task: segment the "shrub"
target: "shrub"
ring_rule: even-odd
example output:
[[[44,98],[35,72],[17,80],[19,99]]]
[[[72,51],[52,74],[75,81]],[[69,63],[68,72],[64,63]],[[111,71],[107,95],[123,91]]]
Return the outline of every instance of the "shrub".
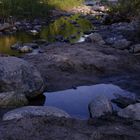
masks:
[[[56,8],[63,10],[67,10],[75,6],[77,6],[81,5],[84,1],[85,0],[43,0],[45,1],[49,4],[47,5],[50,5]]]
[[[10,16],[23,17],[21,16],[28,17],[43,16],[47,16],[48,14],[48,8],[44,4],[39,1],[41,0],[0,0],[0,17],[6,18]]]
[[[0,0],[0,18],[6,18],[10,16],[19,17],[24,17],[28,18],[41,17],[48,16],[49,11],[53,8],[57,8],[62,10],[66,10],[74,6],[76,6],[82,3],[84,1],[82,0]]]
[[[138,14],[139,14],[140,10],[140,0],[119,0],[118,3],[118,4],[111,6],[110,11],[112,13],[116,13],[124,16],[125,17],[129,17],[134,16]]]

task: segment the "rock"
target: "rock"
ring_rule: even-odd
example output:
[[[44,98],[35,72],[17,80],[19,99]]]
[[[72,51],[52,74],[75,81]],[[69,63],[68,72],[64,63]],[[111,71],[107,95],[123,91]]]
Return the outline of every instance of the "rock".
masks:
[[[24,53],[29,53],[33,51],[33,49],[29,46],[24,46],[20,48],[19,47],[19,52]]]
[[[78,23],[74,20],[70,20],[69,22],[74,25]]]
[[[38,44],[36,43],[24,43],[24,46],[28,46],[33,49],[34,49],[38,48]]]
[[[19,22],[15,22],[14,24],[15,26],[19,26],[23,23]]]
[[[96,118],[100,117],[109,113],[110,115],[113,111],[113,108],[111,103],[108,98],[102,96],[98,96],[100,97],[96,97],[93,101],[90,102],[89,106],[89,110],[92,118]]]
[[[40,31],[42,26],[40,25],[36,25],[35,27],[34,25],[34,30]]]
[[[28,32],[33,35],[37,35],[39,32],[35,29],[31,30]],[[26,26],[30,28],[29,29],[32,27],[28,26]]]
[[[70,37],[71,39],[75,39],[77,37],[75,35],[71,35]]]
[[[65,38],[61,35],[57,35],[55,38],[56,41],[61,41]]]
[[[129,118],[135,120],[140,120],[140,103],[137,103],[133,105],[130,105],[127,107],[123,109],[118,112],[118,116],[125,118]]]
[[[7,120],[20,119],[25,117],[36,116],[48,116],[63,117],[68,118],[70,117],[69,114],[68,114],[64,111],[60,109],[54,107],[44,106],[26,106],[28,107],[24,107],[16,109],[15,109],[6,113],[5,115],[4,113],[3,120]]]
[[[90,35],[86,38],[86,40],[84,41],[89,42],[95,43],[99,45],[104,45],[105,43],[105,42],[102,37],[99,33],[94,33]]]
[[[105,42],[110,45],[114,44],[114,42],[117,42],[115,41],[123,39],[123,36],[121,35],[116,35],[118,36],[113,36],[106,39]]]
[[[17,31],[17,28],[15,27],[13,27],[12,30]]]
[[[39,40],[34,40],[33,43],[36,43],[40,45],[48,43],[47,40],[43,39],[37,39]]]
[[[137,45],[132,46],[130,50],[130,52],[135,53],[140,53],[140,44],[135,44]]]
[[[121,50],[125,49],[129,49],[129,47],[131,43],[132,42],[125,40],[127,39],[122,39],[115,41],[113,45],[112,46],[117,49],[123,49]]]
[[[138,64],[139,59],[137,60],[131,55],[127,52],[112,48],[108,46],[109,47],[103,47],[95,44],[87,43],[81,42],[83,43],[77,43],[73,45],[67,43],[63,43],[58,42],[54,43],[45,46],[42,45],[41,49],[45,52],[42,54],[30,55],[25,55],[24,58],[25,59],[29,62],[34,64],[37,68],[46,82],[47,87],[51,89],[52,90],[59,90],[63,89],[70,88],[74,85],[82,85],[82,83],[87,84],[87,80],[85,80],[86,79],[88,79],[92,84],[97,82],[98,83],[97,79],[99,78],[99,80],[102,76],[113,75],[120,74],[133,71],[133,75],[135,70],[139,71],[139,62]],[[59,81],[68,81],[66,82],[57,82]],[[84,76],[84,81],[82,79]],[[131,80],[129,79],[130,84]]]
[[[93,10],[102,12],[106,12],[108,10],[107,7],[98,5],[95,5],[91,8],[93,8]]]
[[[22,94],[14,92],[3,92],[5,93],[0,93],[0,107],[5,107],[3,108],[8,107],[14,107],[23,106],[28,104],[28,101],[24,94]]]
[[[18,43],[13,44],[10,48],[14,50],[17,50],[22,47],[22,43],[20,42],[16,42]]]
[[[40,74],[34,66],[24,60],[14,57],[1,57],[0,60],[0,92],[3,92],[16,91],[20,93],[24,93],[26,96],[31,97],[37,96],[38,94],[42,93],[44,89],[44,85],[43,80]]]
[[[89,35],[94,31],[92,30],[88,30],[90,31],[85,31],[84,34]]]
[[[38,48],[38,44],[36,43],[23,43],[25,44],[18,42],[10,47],[12,48],[10,49],[16,50],[22,53],[28,53],[34,51],[32,50]]]
[[[129,121],[125,120],[118,120],[110,121],[111,117],[105,120],[95,120],[91,121],[87,120],[81,120],[69,118],[49,117],[26,117],[28,118],[23,118],[19,120],[14,120],[1,122],[0,129],[0,140],[139,140],[140,136],[140,126],[139,128],[140,123],[138,122],[133,122],[132,121],[131,126]]]
[[[114,102],[112,103],[118,104],[116,105],[122,108],[124,108],[131,104],[133,104],[137,102],[137,100],[133,98],[130,98],[121,96],[119,97],[110,101]]]
[[[8,23],[3,23],[5,24],[0,24],[0,31],[1,31],[11,28],[11,25]]]

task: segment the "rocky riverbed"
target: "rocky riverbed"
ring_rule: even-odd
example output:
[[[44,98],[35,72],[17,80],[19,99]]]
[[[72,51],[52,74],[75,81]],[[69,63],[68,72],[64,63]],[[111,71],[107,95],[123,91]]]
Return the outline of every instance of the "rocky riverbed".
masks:
[[[32,140],[36,140],[40,139],[45,140],[51,140],[49,139],[56,140],[62,140],[60,139],[73,140],[103,140],[131,140],[136,139],[134,140],[139,140],[140,134],[140,126],[139,122],[118,118],[114,116],[111,116],[100,119],[97,119],[85,121],[78,120],[72,119],[59,118],[51,117],[36,117],[26,118],[18,120],[6,121],[0,123],[0,139],[9,140],[7,139],[11,139],[26,140],[24,139]]]
[[[90,21],[94,26],[94,30],[84,31],[86,38],[81,42],[75,42],[75,43],[64,40],[63,36],[59,37],[55,43],[49,43],[45,40],[36,40],[35,42],[31,42],[27,44],[16,44],[12,46],[15,50],[20,49],[24,50],[40,48],[36,53],[28,53],[15,57],[4,54],[0,54],[0,107],[3,109],[0,109],[0,139],[9,140],[7,139],[20,140],[30,139],[34,140],[43,139],[54,140],[58,139],[75,140],[88,140],[92,139],[99,140],[139,140],[140,136],[140,74],[140,41],[138,33],[139,24],[136,20],[131,22],[122,22],[106,25],[106,14],[101,18],[95,18],[94,12],[89,15],[81,15]],[[29,106],[34,99],[39,101],[40,97],[45,91],[52,92],[70,89],[75,89],[79,86],[102,84],[102,83],[117,85],[122,88],[124,93],[129,92],[129,96],[120,96],[122,93],[117,94],[117,98],[113,99],[107,98],[100,93],[98,97],[92,99],[88,102],[90,117],[86,120],[74,119],[66,112],[58,108],[47,106]],[[70,21],[73,25],[77,25],[76,19]],[[118,106],[116,111],[113,107],[114,103]]]

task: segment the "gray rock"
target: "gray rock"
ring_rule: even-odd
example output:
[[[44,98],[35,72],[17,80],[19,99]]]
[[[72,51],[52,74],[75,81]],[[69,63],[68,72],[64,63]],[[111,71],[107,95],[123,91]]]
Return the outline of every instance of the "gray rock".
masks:
[[[36,116],[51,116],[60,117],[64,117],[68,118],[70,117],[69,114],[68,114],[64,111],[60,109],[54,107],[46,106],[26,106],[28,107],[24,107],[16,109],[15,109],[6,113],[5,115],[4,113],[3,120],[5,120],[20,119],[25,117]]]
[[[137,103],[133,105],[130,105],[127,107],[123,109],[118,112],[118,116],[125,118],[129,118],[135,120],[140,120],[140,103]]]
[[[14,107],[23,106],[28,104],[28,101],[24,94],[22,94],[14,92],[7,92],[5,93],[0,93],[0,107],[4,107],[2,108],[9,107]]]
[[[100,45],[104,45],[105,43],[105,42],[102,37],[99,33],[93,33],[87,37],[86,42],[89,42],[94,43]]]
[[[12,27],[9,23],[3,23],[5,24],[0,24],[0,31],[2,31],[8,29]]]
[[[135,44],[137,45],[132,46],[130,51],[133,53],[140,53],[140,44]]]
[[[33,51],[33,49],[29,46],[24,45],[23,47],[19,48],[19,52],[24,53],[29,53]]]
[[[28,46],[34,49],[38,48],[38,44],[36,43],[24,43],[24,46]]]
[[[129,47],[131,43],[132,42],[125,40],[127,39],[122,39],[115,41],[113,45],[114,48],[119,49],[123,49],[121,50],[125,49],[129,49]]]
[[[33,51],[33,49],[39,48],[37,47],[39,46],[35,43],[23,43],[25,44],[18,42],[10,47],[12,48],[10,49],[16,50],[22,53],[29,53]]]
[[[34,28],[34,30],[39,30],[37,31],[41,30],[41,27],[43,26],[39,25],[35,25]]]
[[[133,104],[137,103],[137,99],[138,101],[137,97],[136,99],[131,97],[132,98],[128,97],[125,97],[121,96],[119,97],[110,101],[114,102],[113,103],[117,104],[117,106],[121,107],[119,108],[124,108],[131,104]]]
[[[0,60],[0,92],[18,91],[20,93],[24,93],[26,96],[31,97],[37,96],[39,94],[43,92],[44,88],[44,83],[42,78],[40,74],[34,66],[24,60],[14,57],[1,57]]]
[[[39,40],[35,40],[32,42],[40,45],[48,43],[45,39],[37,39]]]
[[[114,41],[115,43],[118,39],[119,40],[123,39],[123,36],[121,35],[117,36],[114,36],[110,37],[105,40],[106,43],[111,45],[114,44]]]
[[[14,44],[13,44],[10,48],[14,50],[18,50],[21,46],[22,48],[22,43],[18,42]]]
[[[107,114],[107,113],[111,114],[113,112],[113,108],[111,102],[110,100],[109,102],[109,99],[103,96],[98,96],[100,97],[96,97],[93,101],[90,102],[89,106],[89,110],[92,118],[97,118]]]

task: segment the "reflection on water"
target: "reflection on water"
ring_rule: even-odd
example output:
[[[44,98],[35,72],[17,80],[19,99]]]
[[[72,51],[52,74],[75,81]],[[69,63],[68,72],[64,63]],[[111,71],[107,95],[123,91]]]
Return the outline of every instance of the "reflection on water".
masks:
[[[79,15],[73,15],[75,16],[67,17],[62,17],[59,19],[55,21],[48,26],[48,28],[44,28],[41,33],[40,36],[42,38],[46,39],[51,42],[54,41],[55,41],[55,37],[60,35],[63,36],[64,39],[69,39],[71,43],[72,42],[77,42],[83,34],[83,32],[88,31],[92,28],[92,24],[87,20],[79,17]],[[74,38],[71,36],[75,36]]]
[[[74,15],[70,17],[62,17],[49,24],[47,27],[43,27],[39,34],[36,35],[36,36],[28,34],[29,33],[23,32],[19,32],[13,35],[9,35],[0,37],[0,53],[8,54],[13,55],[18,55],[19,53],[15,51],[10,49],[10,46],[17,42],[24,42],[22,43],[32,42],[33,40],[40,39],[44,39],[48,41],[48,42],[52,42],[56,41],[56,38],[61,36],[62,40],[68,40],[73,43],[78,41],[85,31],[89,31],[92,27],[92,24],[87,20],[83,18],[79,17],[79,15]]]
[[[20,53],[14,50],[10,49],[10,46],[16,43],[17,42],[28,42],[32,41],[32,37],[29,35],[25,33],[18,33],[14,35],[9,35],[0,37],[0,53],[4,54],[15,55],[19,55]]]
[[[53,106],[64,110],[68,113],[73,117],[80,118],[84,119],[89,117],[88,106],[89,102],[93,101],[91,100],[99,96],[104,96],[111,100],[118,97],[118,95],[125,96],[133,97],[134,95],[131,93],[127,91],[122,90],[120,87],[110,84],[100,84],[96,85],[90,86],[85,86],[79,87],[76,89],[71,89],[62,91],[54,92],[47,92],[43,94],[46,96],[45,106]]]

